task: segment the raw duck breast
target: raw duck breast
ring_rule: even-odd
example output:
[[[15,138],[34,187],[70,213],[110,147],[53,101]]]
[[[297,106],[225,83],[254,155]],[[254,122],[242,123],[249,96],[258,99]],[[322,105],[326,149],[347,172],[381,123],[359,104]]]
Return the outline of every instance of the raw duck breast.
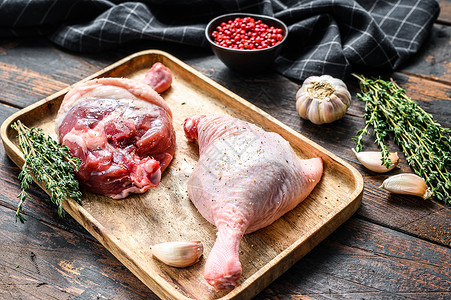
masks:
[[[242,272],[241,264],[239,260],[239,245],[244,234],[252,232],[271,224],[283,215],[294,208],[309,195],[321,178],[323,170],[322,160],[318,158],[304,160],[299,158],[286,140],[276,133],[266,131],[254,125],[235,118],[223,116],[203,116],[195,115],[186,119],[184,123],[185,135],[189,141],[198,141],[200,158],[188,181],[188,196],[204,218],[217,227],[217,239],[207,259],[204,272],[204,277],[208,283],[217,289],[232,289],[237,286]]]
[[[159,184],[162,173],[171,161],[175,151],[175,135],[172,123],[172,112],[161,96],[147,84],[135,80],[124,78],[101,78],[79,84],[69,91],[64,98],[56,119],[56,128],[60,143],[69,147],[72,155],[81,159],[81,166],[76,175],[84,188],[91,192],[103,194],[115,199],[125,198],[130,193],[141,193]]]

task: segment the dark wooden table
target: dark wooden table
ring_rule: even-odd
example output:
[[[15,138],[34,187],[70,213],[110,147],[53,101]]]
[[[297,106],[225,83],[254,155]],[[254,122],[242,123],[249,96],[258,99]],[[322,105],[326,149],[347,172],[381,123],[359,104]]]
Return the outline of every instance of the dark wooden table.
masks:
[[[347,161],[360,171],[364,178],[365,185],[362,204],[356,214],[256,297],[258,299],[330,299],[451,299],[451,206],[435,200],[427,201],[411,196],[391,195],[378,187],[387,175],[379,175],[365,170],[356,160],[351,150],[354,145],[352,138],[363,125],[363,104],[356,100],[357,82],[351,78],[347,81],[353,96],[353,103],[343,119],[333,124],[318,126],[300,119],[295,110],[294,97],[300,84],[275,73],[252,76],[245,76],[233,73],[214,57],[211,51],[150,42],[137,42],[109,52],[100,54],[86,54],[72,53],[56,47],[42,38],[0,40],[0,121],[4,121],[11,114],[74,83],[116,61],[132,53],[149,48],[167,51],[201,72]],[[34,185],[30,192],[32,198],[24,205],[28,221],[24,224],[13,222],[20,186],[17,178],[19,171],[0,146],[0,299],[157,299],[155,295],[70,216],[61,219],[45,193]],[[419,54],[391,75],[401,86],[407,89],[408,95],[434,116],[444,127],[451,127],[451,1],[441,0],[441,15],[434,26],[429,39]],[[410,172],[403,157],[398,172]],[[375,149],[370,141],[365,149]]]

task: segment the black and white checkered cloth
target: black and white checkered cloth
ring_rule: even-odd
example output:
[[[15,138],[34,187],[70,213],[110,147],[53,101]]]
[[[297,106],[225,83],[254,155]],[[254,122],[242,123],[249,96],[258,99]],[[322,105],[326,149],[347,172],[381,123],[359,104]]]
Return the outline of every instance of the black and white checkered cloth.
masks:
[[[40,35],[44,35],[57,44],[68,49],[83,52],[95,52],[113,48],[130,41],[140,39],[165,41],[194,46],[209,47],[203,35],[205,26],[212,18],[225,13],[238,12],[258,13],[273,16],[285,22],[289,28],[289,36],[282,52],[276,61],[275,68],[287,77],[300,80],[312,75],[329,74],[336,77],[345,78],[351,71],[352,66],[367,66],[371,68],[395,69],[417,52],[426,39],[439,13],[439,4],[434,0],[304,0],[154,0],[141,1],[95,0],[7,0],[0,2],[0,37]]]

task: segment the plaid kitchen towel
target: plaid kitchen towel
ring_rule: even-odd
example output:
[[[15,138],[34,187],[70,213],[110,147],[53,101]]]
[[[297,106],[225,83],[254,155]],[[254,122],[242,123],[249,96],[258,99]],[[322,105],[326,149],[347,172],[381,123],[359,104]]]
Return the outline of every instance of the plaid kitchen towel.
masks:
[[[142,39],[164,41],[202,47],[208,47],[204,34],[205,26],[212,18],[225,13],[238,12],[258,13],[273,16],[285,22],[289,28],[289,36],[280,56],[276,59],[275,68],[285,76],[298,80],[303,80],[308,76],[326,74],[342,78],[350,74],[352,66],[367,66],[372,68],[395,69],[417,52],[426,39],[439,13],[439,4],[434,0],[306,0],[302,1],[286,0],[157,0],[138,1],[100,0],[5,0],[0,3],[0,37],[40,35],[45,35],[56,44],[71,50],[83,52],[96,52],[113,48],[130,41]]]

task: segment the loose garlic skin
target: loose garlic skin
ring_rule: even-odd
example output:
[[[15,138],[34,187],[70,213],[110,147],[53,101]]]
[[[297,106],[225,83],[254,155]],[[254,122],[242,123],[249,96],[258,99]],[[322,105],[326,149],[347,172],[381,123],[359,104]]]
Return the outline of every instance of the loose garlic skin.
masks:
[[[199,241],[194,241],[190,242],[167,242],[154,245],[151,248],[151,252],[154,257],[166,264],[170,266],[181,268],[189,266],[197,262],[203,253],[203,244]]]
[[[384,189],[393,193],[400,194],[414,195],[427,199],[432,196],[431,192],[428,188],[423,178],[420,177],[415,174],[411,173],[405,173],[396,175],[390,177],[385,180],[380,187]]]
[[[341,80],[328,75],[323,75],[321,76],[312,76],[307,78],[303,83],[296,95],[296,109],[299,115],[303,118],[309,120],[313,123],[318,125],[335,121],[341,119],[345,114],[351,103],[351,96],[345,83]]]
[[[397,153],[390,153],[389,157],[391,161],[391,164],[389,168],[382,164],[382,155],[380,151],[365,151],[357,152],[353,149],[352,149],[360,163],[370,170],[374,172],[380,173],[384,173],[392,170],[397,166],[399,162],[399,158]]]

